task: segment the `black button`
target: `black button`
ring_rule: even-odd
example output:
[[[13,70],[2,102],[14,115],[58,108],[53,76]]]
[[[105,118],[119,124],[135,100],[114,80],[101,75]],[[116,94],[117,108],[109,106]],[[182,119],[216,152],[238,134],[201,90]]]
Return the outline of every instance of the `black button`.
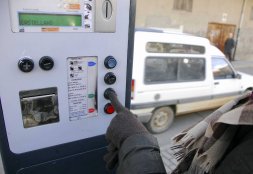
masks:
[[[116,94],[117,93],[113,90],[115,89],[109,88],[107,88],[104,93],[104,98],[108,100],[109,100],[109,94],[113,92],[114,93]]]
[[[34,67],[34,63],[32,59],[26,58],[22,58],[24,59],[19,60],[18,65],[19,69],[23,72],[31,72],[32,71]]]
[[[52,58],[48,56],[44,56],[40,59],[39,64],[40,68],[47,71],[52,69],[54,66],[54,62]]]
[[[114,84],[116,81],[116,75],[115,77],[114,73],[110,72],[106,74],[104,78],[105,83],[109,85]]]
[[[104,62],[105,67],[109,69],[114,69],[112,68],[116,67],[117,63],[116,59],[112,56],[108,56],[108,58],[107,56]]]

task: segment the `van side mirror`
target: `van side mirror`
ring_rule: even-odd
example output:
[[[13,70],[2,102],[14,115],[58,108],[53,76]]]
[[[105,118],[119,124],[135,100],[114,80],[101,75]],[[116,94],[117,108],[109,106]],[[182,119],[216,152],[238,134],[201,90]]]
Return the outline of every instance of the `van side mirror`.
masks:
[[[236,75],[235,73],[235,78],[237,79],[241,79],[242,78],[241,74],[237,73]]]

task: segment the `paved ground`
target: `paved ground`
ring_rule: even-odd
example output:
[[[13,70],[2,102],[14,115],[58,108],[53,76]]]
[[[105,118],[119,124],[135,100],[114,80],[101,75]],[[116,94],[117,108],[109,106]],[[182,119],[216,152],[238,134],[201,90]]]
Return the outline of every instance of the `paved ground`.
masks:
[[[207,111],[194,113],[180,116],[176,117],[174,122],[172,126],[170,127],[168,131],[164,132],[165,133],[154,135],[157,137],[159,144],[161,148],[161,154],[167,173],[171,173],[172,170],[176,167],[177,163],[177,162],[173,155],[176,152],[172,150],[169,148],[173,145],[172,144],[171,138],[176,135],[176,134],[193,125],[200,121],[213,112],[213,110],[209,110]]]
[[[253,75],[253,69],[252,71],[253,65],[253,61],[232,61],[233,66],[237,69],[236,70],[246,73]]]

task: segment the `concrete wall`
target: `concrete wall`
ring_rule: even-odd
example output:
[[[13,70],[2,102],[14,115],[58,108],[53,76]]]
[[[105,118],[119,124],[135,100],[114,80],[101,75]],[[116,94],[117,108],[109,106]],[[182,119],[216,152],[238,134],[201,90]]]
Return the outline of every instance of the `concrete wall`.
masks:
[[[240,32],[238,43],[238,47],[237,56],[241,58],[242,59],[248,59],[253,60],[253,45],[252,47],[253,39],[253,20],[250,19],[250,16],[251,10],[253,6],[253,0],[246,0],[245,8],[243,16],[242,25]]]
[[[240,22],[243,0],[222,0],[224,1],[216,0],[193,0],[193,5],[192,12],[181,11],[173,9],[174,0],[137,0],[137,8],[136,27],[147,27],[170,28],[178,28],[183,27],[183,32],[189,33],[200,36],[206,37],[208,25],[209,22],[216,22],[221,23],[232,24],[236,25],[236,34],[241,23]],[[253,59],[253,46],[251,47],[250,43],[253,43],[253,20],[250,20],[250,16],[251,10],[253,6],[253,0],[246,0],[244,15],[239,37],[238,46],[236,50],[236,59]],[[237,37],[235,35],[235,40]]]

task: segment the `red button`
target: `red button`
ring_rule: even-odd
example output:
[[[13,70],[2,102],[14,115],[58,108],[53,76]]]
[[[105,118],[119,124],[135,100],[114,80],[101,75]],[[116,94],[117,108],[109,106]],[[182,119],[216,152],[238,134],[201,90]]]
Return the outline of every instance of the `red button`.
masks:
[[[115,111],[115,110],[111,103],[109,103],[105,105],[104,109],[105,113],[109,114],[113,114]]]

